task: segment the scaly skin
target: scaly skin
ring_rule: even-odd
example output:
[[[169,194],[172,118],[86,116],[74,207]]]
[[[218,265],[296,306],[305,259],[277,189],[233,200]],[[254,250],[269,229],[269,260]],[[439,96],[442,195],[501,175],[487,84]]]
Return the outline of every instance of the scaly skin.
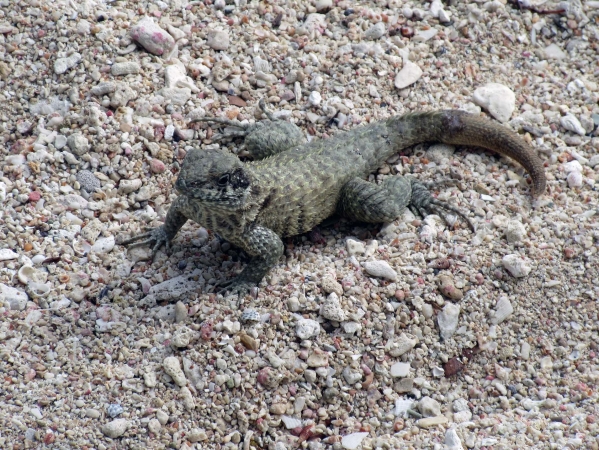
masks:
[[[479,146],[513,158],[528,171],[532,179],[532,194],[536,197],[545,191],[546,180],[542,163],[531,148],[516,134],[493,122],[461,111],[447,111],[407,114],[357,128],[325,140],[317,140],[300,145],[300,133],[289,131],[290,124],[273,120],[247,127],[224,120],[219,122],[246,129],[241,132],[251,144],[248,149],[256,159],[269,154],[266,158],[244,163],[234,155],[216,150],[192,150],[187,155],[176,183],[180,195],[170,208],[164,225],[148,233],[128,240],[126,244],[145,239],[135,245],[155,242],[153,254],[164,244],[168,245],[185,222],[190,219],[215,232],[250,255],[251,260],[241,274],[223,285],[224,289],[243,294],[258,284],[283,253],[282,237],[305,233],[335,213],[353,219],[368,222],[385,222],[395,220],[407,206],[422,213],[451,211],[465,217],[456,208],[434,199],[421,183],[409,177],[389,177],[381,184],[368,183],[365,178],[391,156],[402,149],[418,143],[436,141],[449,144]]]

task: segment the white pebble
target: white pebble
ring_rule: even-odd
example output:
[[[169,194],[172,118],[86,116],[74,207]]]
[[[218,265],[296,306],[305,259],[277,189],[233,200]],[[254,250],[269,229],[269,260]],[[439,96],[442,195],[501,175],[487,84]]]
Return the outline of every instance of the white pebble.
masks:
[[[367,29],[364,34],[365,39],[374,40],[381,38],[386,32],[385,24],[382,22],[378,22]]]
[[[149,431],[154,434],[158,434],[160,432],[161,426],[160,422],[156,419],[154,418],[149,421],[147,426]]]
[[[229,46],[229,36],[226,31],[218,30],[214,30],[209,32],[207,36],[207,45],[211,48],[215,50],[226,50]]]
[[[584,136],[586,133],[585,129],[582,126],[578,118],[573,115],[569,113],[560,118],[560,124],[567,130],[575,133],[579,135]]]
[[[77,155],[83,155],[88,151],[89,147],[89,142],[87,138],[80,133],[76,133],[69,136],[67,140],[67,144],[72,152]]]
[[[43,313],[39,310],[31,310],[26,317],[24,321],[26,326],[31,326],[38,322],[43,316]]]
[[[367,273],[373,276],[388,279],[392,281],[397,281],[397,273],[386,261],[380,260],[375,261],[368,261],[363,263],[363,266]]]
[[[495,311],[493,312],[491,322],[496,325],[502,323],[506,319],[512,314],[514,310],[512,305],[507,296],[503,296],[498,300]]]
[[[315,4],[316,11],[319,12],[324,12],[326,13],[333,5],[333,1],[331,0],[317,0]]]
[[[131,74],[136,74],[140,72],[141,68],[138,62],[132,61],[128,61],[126,62],[116,63],[112,65],[111,70],[111,74],[115,76],[119,76]]]
[[[117,83],[113,82],[114,81],[110,81],[108,82],[104,82],[100,83],[92,88],[90,91],[91,94],[97,96],[102,96],[116,91],[117,87]]]
[[[520,242],[526,235],[526,229],[524,225],[520,221],[516,220],[510,220],[507,224],[505,231],[506,238],[509,243],[513,243]]]
[[[65,147],[68,141],[66,136],[62,135],[57,135],[54,141],[54,147],[58,150],[59,150]]]
[[[409,373],[411,368],[410,363],[398,362],[394,364],[393,364],[390,369],[390,373],[393,378],[402,378],[407,377]]]
[[[195,335],[194,331],[193,331],[187,327],[183,326],[183,327],[177,329],[173,335],[171,342],[174,347],[179,348],[184,348],[188,346],[194,337]]]
[[[581,173],[583,170],[582,166],[580,162],[576,160],[563,164],[563,168],[566,173],[577,172]]]
[[[133,179],[131,180],[123,179],[119,182],[119,186],[118,191],[123,194],[129,194],[138,190],[142,185],[142,180],[140,179]]]
[[[296,330],[296,335],[302,340],[306,340],[316,336],[320,333],[320,324],[314,320],[310,319],[301,319],[297,321]]]
[[[440,311],[437,317],[438,324],[441,338],[445,340],[451,338],[455,332],[457,328],[460,311],[460,306],[452,303],[447,303],[441,312]]]
[[[14,259],[18,258],[19,255],[17,253],[10,249],[0,249],[0,261],[5,261]]]
[[[521,358],[525,360],[528,360],[530,357],[531,346],[530,345],[528,342],[523,342],[521,346],[520,353]]]
[[[178,62],[179,63],[167,65],[165,68],[165,86],[168,88],[177,88],[180,81],[184,81],[187,79],[186,68],[182,63]]]
[[[410,399],[402,398],[400,397],[395,400],[395,404],[392,413],[397,417],[407,417],[408,411],[413,408],[414,401]]]
[[[321,95],[320,93],[316,91],[312,91],[309,96],[308,101],[312,106],[317,106],[321,103],[322,99]]]
[[[495,118],[501,122],[507,122],[510,118],[515,108],[515,95],[513,91],[506,86],[498,83],[489,83],[476,89],[473,95],[473,101],[478,105],[485,109]]]
[[[164,358],[163,365],[164,371],[169,375],[178,386],[185,386],[187,382],[185,375],[182,370],[180,364],[179,359],[175,356]]]
[[[7,155],[4,159],[4,164],[6,165],[15,166],[19,166],[25,164],[26,160],[26,156],[21,154],[17,154],[19,155]]]
[[[531,272],[531,267],[519,256],[515,254],[511,254],[503,257],[502,262],[505,269],[513,276],[517,278],[521,278],[526,276]]]
[[[362,328],[361,324],[357,322],[343,322],[342,327],[344,332],[348,334],[354,334],[361,330]]]
[[[129,427],[131,425],[127,419],[122,418],[120,419],[116,419],[103,425],[101,428],[102,433],[108,437],[113,439],[122,436]]]
[[[567,177],[567,180],[568,186],[572,188],[577,187],[581,187],[583,184],[583,177],[581,173],[576,171],[572,171]]]
[[[419,30],[415,35],[412,40],[415,42],[425,42],[431,39],[438,34],[438,30],[434,28],[430,28],[426,30]]]
[[[148,51],[153,54],[158,55],[168,54],[173,48],[175,44],[173,37],[152,20],[154,19],[145,16],[130,29],[130,34],[131,38],[140,44]]]
[[[104,254],[108,253],[114,249],[115,245],[115,239],[113,235],[108,237],[102,237],[96,240],[96,242],[91,246],[91,251],[98,254]]]
[[[284,415],[282,415],[281,418],[287,429],[292,429],[303,426],[302,425],[302,421],[299,419],[292,417]]]
[[[341,445],[344,449],[349,450],[354,450],[358,448],[361,444],[365,437],[367,437],[369,433],[367,432],[356,432],[358,433],[353,433],[343,436],[341,441]]]
[[[335,321],[342,322],[346,320],[346,312],[342,309],[339,298],[333,291],[322,304],[320,310],[320,315],[326,319]]]
[[[82,57],[79,53],[75,53],[65,58],[59,58],[55,60],[54,67],[54,72],[57,74],[62,74],[76,65],[80,61]]]
[[[26,308],[28,297],[26,293],[13,287],[0,283],[0,302],[9,307],[10,310],[22,311]]]
[[[419,80],[423,73],[422,69],[416,64],[410,61],[406,60],[403,67],[397,74],[394,81],[394,84],[397,89],[403,89],[409,86]]]
[[[394,339],[389,339],[385,346],[385,350],[390,356],[397,357],[401,356],[406,353],[410,351],[418,342],[417,338],[411,334],[402,333],[398,338]]]
[[[165,87],[159,91],[159,94],[168,100],[171,104],[179,106],[183,106],[190,98],[192,93],[190,88],[169,88]]]
[[[359,254],[364,254],[365,252],[365,246],[362,242],[349,238],[346,241],[346,247],[349,255],[352,256]]]
[[[458,435],[455,428],[451,428],[446,431],[445,438],[444,442],[447,450],[463,450],[464,448]]]
[[[557,44],[553,43],[548,46],[544,49],[545,57],[551,59],[556,59],[560,60],[565,58],[568,56],[567,55]]]
[[[439,403],[435,400],[428,396],[424,396],[419,402],[418,405],[418,409],[421,414],[425,417],[433,417],[441,415],[441,408]]]

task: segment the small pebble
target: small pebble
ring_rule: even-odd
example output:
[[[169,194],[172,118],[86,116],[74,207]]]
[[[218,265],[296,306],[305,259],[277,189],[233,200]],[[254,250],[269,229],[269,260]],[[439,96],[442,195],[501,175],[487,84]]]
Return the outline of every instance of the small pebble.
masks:
[[[510,119],[515,108],[515,102],[516,98],[514,92],[506,86],[498,83],[490,83],[478,88],[474,91],[473,98],[473,102],[485,109],[496,119],[501,122],[506,122]]]
[[[343,449],[350,450],[357,450],[363,441],[369,434],[368,432],[358,432],[356,433],[351,433],[346,435],[342,437],[341,441],[341,445]]]
[[[504,268],[513,276],[517,278],[525,277],[530,273],[532,269],[520,256],[514,254],[510,254],[503,257],[502,262]]]
[[[555,59],[560,60],[564,59],[568,56],[567,55],[557,44],[553,43],[549,45],[544,49],[545,57],[551,59]]]
[[[405,60],[403,68],[396,74],[394,82],[395,87],[400,90],[405,88],[413,84],[420,79],[423,73],[422,69],[416,64],[410,61]]]
[[[430,397],[424,396],[418,403],[418,409],[421,414],[425,417],[432,417],[441,415],[441,407],[439,403],[435,400]]]
[[[320,315],[326,319],[335,321],[340,322],[344,321],[347,317],[345,311],[342,309],[339,298],[333,291],[326,299],[322,304],[320,310]]]
[[[89,142],[86,137],[79,133],[76,133],[69,136],[67,140],[67,144],[72,152],[76,155],[80,156],[86,153],[89,149]]]
[[[229,36],[227,32],[219,30],[215,30],[208,33],[207,38],[207,45],[211,48],[215,50],[227,50],[229,46]]]
[[[365,253],[365,247],[364,243],[350,238],[346,239],[346,246],[348,253],[350,256],[363,254]]]
[[[166,170],[166,166],[163,162],[158,159],[153,158],[150,162],[150,168],[152,172],[158,174],[162,173]]]
[[[582,126],[580,122],[577,117],[569,113],[560,118],[560,124],[567,130],[582,136],[586,135],[586,130]]]
[[[397,378],[403,378],[408,376],[410,371],[411,367],[409,363],[397,362],[392,365],[390,369],[390,373],[392,377]]]
[[[77,173],[76,178],[80,185],[82,189],[90,193],[100,189],[101,187],[101,182],[91,171],[87,170],[82,170]]]
[[[512,314],[514,310],[511,303],[507,297],[504,296],[499,299],[492,317],[492,324],[500,324]]]
[[[171,35],[164,30],[149,17],[144,17],[129,29],[131,38],[140,44],[149,52],[156,55],[163,55],[169,53],[175,45],[175,41]]]
[[[296,330],[296,334],[301,340],[305,340],[310,339],[317,336],[320,332],[320,324],[314,320],[308,319],[301,319],[297,321]]]
[[[181,369],[180,363],[178,358],[173,356],[174,357],[168,357],[164,359],[163,364],[164,371],[169,375],[178,386],[186,386],[187,381],[183,372]]]
[[[59,58],[55,60],[54,67],[54,72],[59,75],[63,74],[76,65],[80,62],[82,58],[79,53],[74,53],[67,57],[63,58]]]
[[[452,303],[446,303],[443,309],[438,313],[437,320],[440,331],[440,335],[442,339],[446,340],[452,337],[457,329],[458,322],[460,311],[460,306]]]
[[[378,39],[385,35],[386,31],[386,28],[384,23],[382,22],[378,22],[367,29],[364,34],[365,39],[374,40]]]
[[[101,428],[102,433],[106,436],[110,438],[114,439],[121,436],[126,432],[130,425],[130,422],[126,419],[116,419],[103,425]]]
[[[397,281],[397,274],[395,270],[385,261],[381,260],[375,261],[368,261],[363,263],[363,266],[367,273],[373,276],[387,279],[393,281]]]
[[[141,69],[140,65],[136,62],[132,61],[126,61],[128,62],[117,63],[113,64],[111,68],[111,73],[115,76],[119,76],[131,74],[135,74],[139,73]]]

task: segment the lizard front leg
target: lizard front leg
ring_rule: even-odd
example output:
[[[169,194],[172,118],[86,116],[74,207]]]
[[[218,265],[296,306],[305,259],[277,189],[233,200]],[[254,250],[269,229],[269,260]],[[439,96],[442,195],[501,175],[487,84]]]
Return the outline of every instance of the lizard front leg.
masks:
[[[154,243],[152,250],[152,259],[153,261],[159,249],[165,244],[167,251],[170,250],[170,243],[182,226],[187,222],[188,218],[181,213],[183,204],[187,199],[183,196],[179,196],[172,204],[167,214],[164,224],[147,232],[130,238],[121,242],[121,245],[130,246],[130,248],[141,246]]]
[[[220,294],[229,291],[241,295],[247,294],[252,287],[257,286],[267,273],[278,261],[284,250],[284,246],[282,241],[276,233],[268,228],[260,226],[256,226],[248,232],[232,242],[242,248],[251,258],[247,265],[239,275],[232,279],[220,284]]]
[[[372,223],[391,222],[401,215],[406,206],[424,216],[426,212],[437,214],[447,222],[445,212],[450,211],[462,217],[472,229],[475,229],[468,217],[457,208],[434,198],[423,184],[414,178],[396,176],[387,178],[379,185],[357,178],[350,181],[343,187],[338,208],[339,213],[348,218],[359,221]]]

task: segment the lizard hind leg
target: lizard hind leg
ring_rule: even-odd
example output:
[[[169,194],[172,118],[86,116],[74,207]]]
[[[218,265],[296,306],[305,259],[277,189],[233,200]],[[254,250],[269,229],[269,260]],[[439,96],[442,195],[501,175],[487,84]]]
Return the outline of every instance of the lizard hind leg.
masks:
[[[412,185],[410,179],[399,176],[386,178],[381,184],[375,184],[359,178],[352,179],[343,187],[338,207],[339,213],[345,217],[362,222],[374,223],[391,222],[401,215],[405,208],[410,205],[410,201],[412,197]]]
[[[474,226],[468,217],[461,211],[452,205],[434,198],[424,184],[410,177],[393,176],[387,178],[379,185],[357,178],[350,181],[343,187],[338,208],[340,213],[344,216],[357,221],[373,223],[390,222],[399,217],[408,206],[414,213],[423,216],[433,213],[438,215],[448,224],[447,212],[455,214],[464,219],[473,231]]]

